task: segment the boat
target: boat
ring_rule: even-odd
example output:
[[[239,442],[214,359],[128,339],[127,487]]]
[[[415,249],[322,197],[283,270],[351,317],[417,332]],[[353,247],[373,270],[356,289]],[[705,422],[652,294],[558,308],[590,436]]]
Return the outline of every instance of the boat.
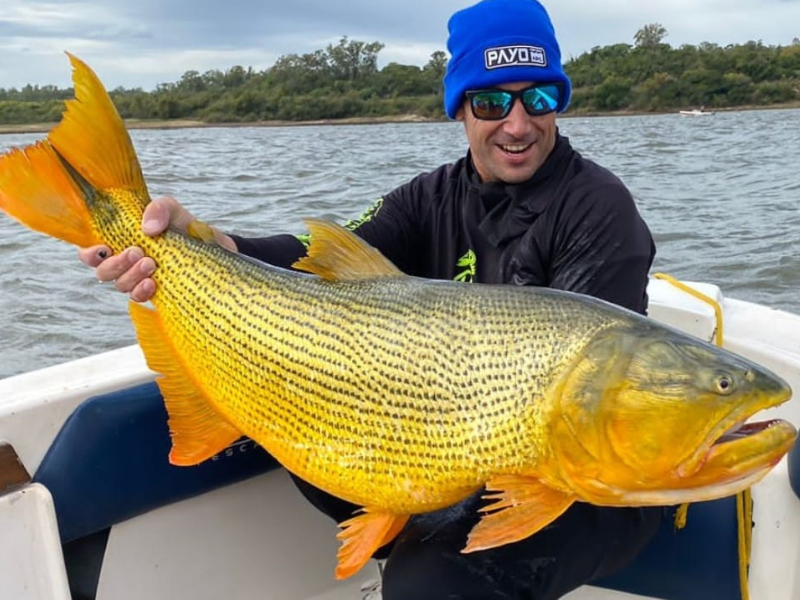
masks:
[[[221,598],[299,600],[370,600],[379,598],[379,566],[374,560],[352,578],[338,582],[333,576],[337,546],[335,526],[303,500],[287,475],[265,451],[243,438],[198,467],[173,467],[165,460],[170,445],[163,402],[138,346],[131,346],[0,379],[0,595],[5,600],[173,600],[179,598],[214,600]],[[569,593],[567,600],[663,599],[668,600],[790,600],[800,598],[800,460],[800,451],[796,447],[751,491],[753,501],[739,496],[689,505],[682,529],[668,519],[654,540],[634,563],[617,574]],[[800,390],[800,316],[723,295],[717,285],[653,278],[649,285],[649,316],[705,340],[717,343],[771,368]],[[799,425],[800,405],[793,400],[770,412]]]
[[[680,110],[679,113],[682,116],[711,116],[715,115],[715,111],[707,111],[703,109],[692,109],[690,110]]]

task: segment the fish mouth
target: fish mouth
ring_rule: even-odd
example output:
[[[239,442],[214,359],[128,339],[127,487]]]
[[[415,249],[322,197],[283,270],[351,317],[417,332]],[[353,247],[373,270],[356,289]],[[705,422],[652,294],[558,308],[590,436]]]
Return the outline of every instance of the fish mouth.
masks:
[[[741,424],[727,430],[706,449],[702,462],[691,475],[679,477],[675,487],[670,490],[643,492],[641,500],[649,504],[654,503],[675,504],[719,499],[743,491],[762,480],[793,446],[798,432],[792,424],[783,420],[777,419],[768,421]]]
[[[681,477],[692,478],[707,467],[709,462],[722,455],[754,458],[769,453],[775,443],[781,448],[788,438],[789,429],[793,432],[792,443],[797,434],[795,428],[787,422],[779,419],[747,423],[747,420],[761,411],[781,405],[792,397],[792,390],[780,380],[772,391],[763,395],[759,401],[746,404],[731,413],[711,428],[703,441],[698,445],[697,450],[678,466],[677,472]]]
[[[793,446],[798,432],[792,424],[783,420],[778,419],[744,424],[727,430],[705,451],[703,463],[689,476],[678,475],[672,482],[657,489],[629,490],[617,490],[625,500],[625,505],[664,506],[718,499],[734,495],[754,485],[763,479]]]
[[[774,466],[792,447],[797,436],[796,428],[787,421],[777,419],[773,420],[741,424],[727,431],[715,441],[707,452],[706,459],[700,471],[712,468],[735,468],[744,469],[761,466]]]
[[[739,440],[763,431],[780,422],[779,420],[772,420],[763,422],[747,423],[738,423],[726,432],[718,439],[713,443],[712,447],[721,445]]]

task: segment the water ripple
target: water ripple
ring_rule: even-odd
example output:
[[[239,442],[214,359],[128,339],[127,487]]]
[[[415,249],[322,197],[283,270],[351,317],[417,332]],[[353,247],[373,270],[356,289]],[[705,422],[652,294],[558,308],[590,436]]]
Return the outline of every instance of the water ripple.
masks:
[[[656,239],[658,252],[654,268],[688,280],[714,280],[730,295],[800,312],[800,211],[798,207],[800,144],[800,110],[719,113],[711,118],[693,119],[672,115],[561,119],[560,127],[582,153],[614,171],[629,186]],[[310,216],[344,220],[357,216],[378,197],[421,172],[461,157],[467,145],[458,123],[258,128],[254,127],[132,131],[133,137],[152,195],[173,194],[200,217],[230,231],[250,235],[303,231],[302,218]],[[78,262],[73,248],[24,229],[6,218],[0,218],[0,323],[4,343],[0,351],[0,377],[135,342],[125,297],[94,281],[92,273]],[[31,143],[42,137],[38,134],[0,135],[0,150]]]

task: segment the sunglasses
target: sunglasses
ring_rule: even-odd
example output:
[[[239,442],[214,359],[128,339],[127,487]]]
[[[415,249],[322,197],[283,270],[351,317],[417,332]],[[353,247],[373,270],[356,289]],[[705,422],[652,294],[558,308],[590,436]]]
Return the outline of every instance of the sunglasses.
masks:
[[[518,91],[511,91],[499,89],[490,89],[470,91],[465,92],[465,96],[470,102],[471,109],[475,118],[482,120],[500,120],[506,118],[510,113],[516,99],[520,99],[527,114],[533,116],[548,114],[556,110],[560,103],[563,90],[563,85],[559,82],[554,83],[540,83]]]

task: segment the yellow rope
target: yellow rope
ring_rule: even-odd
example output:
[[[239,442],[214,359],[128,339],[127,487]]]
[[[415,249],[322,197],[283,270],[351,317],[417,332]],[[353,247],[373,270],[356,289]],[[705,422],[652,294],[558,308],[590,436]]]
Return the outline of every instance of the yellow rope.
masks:
[[[679,506],[675,514],[674,519],[674,523],[677,530],[683,529],[686,525],[688,517],[688,510],[690,504],[686,503]]]
[[[736,495],[739,574],[741,600],[749,600],[748,571],[752,546],[752,499],[751,490],[748,489]],[[653,278],[666,281],[678,288],[710,306],[714,309],[716,321],[715,340],[716,345],[721,347],[723,343],[723,321],[722,308],[718,302],[666,274],[656,273]],[[675,516],[675,525],[677,529],[681,529],[685,526],[688,513],[688,503],[679,507]]]
[[[714,310],[716,319],[715,344],[721,347],[723,343],[723,318],[721,305],[712,298],[696,290],[666,274],[660,273],[656,273],[653,278],[666,281],[685,292],[710,306]]]
[[[752,511],[753,507],[751,491],[749,488],[736,495],[737,510],[739,562],[740,585],[742,600],[748,600],[748,572],[752,546]]]

